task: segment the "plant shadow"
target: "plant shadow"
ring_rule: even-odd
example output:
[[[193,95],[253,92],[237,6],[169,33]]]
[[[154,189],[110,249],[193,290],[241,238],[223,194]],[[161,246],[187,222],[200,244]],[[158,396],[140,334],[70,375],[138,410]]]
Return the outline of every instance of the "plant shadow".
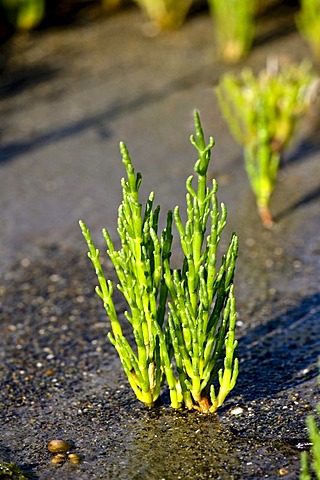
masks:
[[[130,99],[126,98],[120,101],[116,100],[107,108],[95,114],[87,116],[79,120],[63,124],[57,128],[51,130],[33,137],[30,139],[16,140],[0,146],[0,164],[11,160],[22,154],[33,152],[44,146],[60,141],[66,138],[71,138],[79,135],[93,128],[97,133],[104,140],[112,135],[111,125],[114,120],[124,115],[128,115],[131,113],[158,102],[169,96],[174,92],[181,91],[194,83],[200,72],[196,71],[189,74],[170,81],[161,88],[157,90],[152,90],[148,92],[144,92]]]
[[[264,397],[272,397],[282,391],[312,379],[318,375],[318,359],[320,352],[320,292],[304,298],[294,307],[281,314],[277,315],[269,321],[252,329],[239,341],[238,354],[241,363],[239,376],[234,395],[240,395],[244,401],[250,401]]]
[[[275,222],[277,223],[292,213],[296,210],[317,200],[320,198],[320,186],[319,186],[309,192],[302,198],[275,216]]]
[[[254,46],[258,46],[266,44],[272,40],[275,40],[290,34],[296,30],[294,19],[294,15],[298,10],[298,2],[294,0],[286,0],[281,2],[276,2],[275,6],[271,3],[263,12],[258,15],[258,21],[260,26],[257,30],[256,37],[254,41]],[[262,24],[265,28],[260,28]]]
[[[0,79],[0,97],[12,97],[21,94],[21,92],[31,87],[34,87],[40,84],[51,81],[60,71],[60,69],[49,64],[38,64],[40,65],[26,66],[20,66],[4,73]]]
[[[285,155],[283,161],[283,166],[298,163],[305,161],[308,157],[312,156],[318,152],[320,148],[320,144],[317,140],[310,137],[311,138],[305,139],[295,146],[294,150]]]

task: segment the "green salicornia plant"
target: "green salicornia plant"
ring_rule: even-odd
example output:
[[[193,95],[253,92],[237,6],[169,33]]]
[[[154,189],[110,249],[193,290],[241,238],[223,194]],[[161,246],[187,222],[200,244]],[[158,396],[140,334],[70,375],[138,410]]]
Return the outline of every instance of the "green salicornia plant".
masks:
[[[156,33],[163,30],[171,30],[179,28],[183,23],[192,4],[192,0],[134,0],[140,7],[143,10],[150,21],[154,26],[154,32]]]
[[[251,48],[254,37],[255,29],[255,13],[257,0],[223,0],[208,0],[210,11],[214,20],[215,35],[218,52],[220,57],[227,62],[238,62],[247,55]]]
[[[252,189],[256,197],[257,207],[263,223],[267,227],[272,226],[273,220],[270,210],[270,198],[274,189],[282,153],[292,139],[295,132],[298,120],[305,114],[308,106],[308,97],[307,92],[313,78],[310,72],[310,66],[306,64],[286,66],[281,69],[276,62],[270,62],[267,68],[256,77],[250,69],[244,69],[239,75],[227,74],[221,79],[216,91],[223,116],[227,122],[234,137],[243,147],[246,169]]]
[[[163,280],[162,266],[164,257],[170,256],[172,236],[170,215],[168,215],[168,224],[160,241],[157,235],[159,207],[153,209],[154,193],[150,194],[144,213],[139,198],[139,189],[142,179],[140,173],[136,175],[125,145],[121,142],[120,147],[123,161],[127,174],[127,179],[122,179],[123,200],[119,208],[118,229],[121,245],[121,249],[116,251],[108,231],[104,229],[103,234],[108,248],[107,252],[114,266],[119,282],[118,288],[123,295],[128,305],[130,312],[125,313],[127,320],[131,323],[137,350],[135,352],[123,334],[114,303],[113,296],[114,286],[111,280],[106,280],[99,257],[99,251],[93,244],[90,233],[84,223],[80,221],[82,232],[87,242],[89,249],[88,255],[94,266],[99,282],[96,292],[101,298],[111,323],[112,333],[109,333],[109,338],[119,354],[124,370],[138,399],[148,406],[152,406],[159,396],[164,372],[161,362],[159,337],[163,336],[162,329],[166,308],[167,288]],[[161,345],[166,345],[162,340]]]
[[[313,415],[307,416],[307,424],[309,433],[309,437],[311,444],[311,452],[312,460],[311,464],[312,470],[315,473],[317,480],[320,480],[320,433],[319,429],[317,425],[316,419]],[[310,472],[309,461],[309,456],[307,452],[303,452],[301,456],[301,469],[300,480],[311,480],[313,477]],[[318,413],[320,414],[320,404],[317,408]]]
[[[296,24],[302,36],[306,39],[313,53],[316,60],[320,62],[320,0],[300,0],[301,8],[299,12],[296,17]]]
[[[198,152],[199,158],[194,167],[197,178],[197,189],[192,186],[193,176],[188,177],[186,184],[187,222],[183,224],[178,206],[174,211],[174,218],[184,256],[183,267],[179,270],[170,271],[168,256],[165,260],[165,278],[170,295],[168,322],[171,341],[183,399],[187,407],[195,406],[203,412],[216,410],[224,401],[227,395],[235,385],[238,373],[238,361],[234,356],[236,346],[235,333],[236,317],[233,278],[238,249],[237,235],[233,235],[226,255],[222,259],[221,266],[217,269],[217,249],[222,231],[225,227],[227,212],[223,203],[219,212],[217,197],[217,183],[214,179],[210,189],[207,185],[207,175],[211,154],[211,150],[214,145],[213,138],[206,144],[199,116],[195,113],[196,136],[191,136],[191,142]],[[217,394],[213,382],[218,374],[219,381]],[[224,365],[220,365],[221,354],[225,354]],[[210,219],[210,229],[206,226]]]
[[[99,282],[96,291],[101,298],[111,323],[110,339],[119,354],[124,370],[138,399],[148,406],[153,406],[160,394],[161,387],[166,377],[170,393],[171,407],[176,408],[184,407],[212,413],[220,406],[234,386],[238,375],[238,362],[234,355],[237,342],[235,338],[236,316],[233,279],[238,247],[237,236],[233,235],[228,249],[217,269],[217,250],[221,234],[226,223],[226,209],[223,204],[219,210],[217,198],[217,184],[214,180],[210,189],[207,185],[207,174],[213,140],[206,146],[198,112],[195,115],[196,137],[192,136],[191,141],[200,155],[195,165],[198,182],[196,191],[192,185],[192,175],[187,181],[187,222],[183,226],[178,207],[168,212],[166,226],[159,237],[158,232],[159,207],[153,208],[154,192],[150,195],[143,213],[139,197],[141,174],[136,174],[124,143],[119,144],[128,179],[122,179],[123,200],[119,208],[118,229],[121,249],[117,252],[107,230],[103,230],[109,256],[114,266],[119,282],[118,288],[126,300],[129,310],[124,314],[132,327],[135,343],[133,348],[124,336],[113,299],[114,287],[113,282],[105,278],[100,260],[99,250],[95,248],[88,227],[80,220],[81,229],[89,247],[88,255],[94,266]],[[184,257],[182,268],[178,270],[171,270],[172,225],[173,217],[179,234]],[[166,302],[169,294],[170,302]]]

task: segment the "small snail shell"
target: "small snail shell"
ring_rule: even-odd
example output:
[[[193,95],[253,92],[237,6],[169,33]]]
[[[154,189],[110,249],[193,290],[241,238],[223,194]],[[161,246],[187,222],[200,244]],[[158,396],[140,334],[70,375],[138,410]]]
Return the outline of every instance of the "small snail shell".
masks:
[[[72,453],[68,455],[68,460],[69,458],[70,463],[74,464],[78,464],[81,463],[82,459],[79,455],[75,454],[72,454]]]
[[[63,440],[57,439],[53,440],[51,440],[48,445],[48,450],[52,453],[63,453],[68,451],[72,449],[73,447],[73,445]]]
[[[51,463],[58,465],[62,465],[65,461],[66,459],[66,455],[64,454],[57,454],[51,459]]]

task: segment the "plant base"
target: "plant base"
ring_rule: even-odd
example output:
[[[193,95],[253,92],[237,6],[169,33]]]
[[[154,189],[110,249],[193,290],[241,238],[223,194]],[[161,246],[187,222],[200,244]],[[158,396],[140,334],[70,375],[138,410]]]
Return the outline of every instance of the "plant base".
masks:
[[[274,225],[274,221],[272,215],[270,211],[269,206],[265,205],[258,207],[259,214],[262,221],[264,227],[269,229],[273,227]]]

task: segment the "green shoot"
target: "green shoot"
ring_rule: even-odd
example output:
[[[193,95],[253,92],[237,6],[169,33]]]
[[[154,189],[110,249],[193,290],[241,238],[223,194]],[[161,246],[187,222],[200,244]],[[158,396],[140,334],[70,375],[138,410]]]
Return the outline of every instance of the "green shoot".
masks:
[[[226,224],[227,213],[224,204],[219,208],[217,198],[217,181],[213,181],[211,189],[207,185],[207,173],[213,145],[213,139],[206,145],[198,112],[194,115],[196,134],[191,140],[199,156],[194,168],[198,181],[197,191],[192,186],[193,176],[187,178],[187,223],[183,225],[178,207],[168,213],[166,226],[159,238],[158,229],[159,207],[153,209],[154,193],[150,194],[143,216],[139,195],[139,189],[142,178],[140,174],[136,175],[125,145],[121,143],[122,160],[126,169],[127,179],[122,179],[123,200],[119,208],[118,229],[121,249],[116,251],[108,231],[104,228],[103,233],[107,246],[107,252],[112,262],[119,281],[118,288],[129,306],[125,316],[132,327],[135,344],[133,348],[123,334],[113,299],[114,284],[105,277],[99,257],[99,250],[95,248],[89,230],[81,220],[80,225],[89,249],[88,255],[93,264],[99,283],[96,292],[102,300],[111,324],[110,340],[118,352],[123,368],[138,399],[148,406],[153,406],[160,394],[160,390],[165,377],[170,391],[171,406],[176,409],[182,406],[204,412],[213,412],[222,405],[226,397],[235,385],[238,373],[238,362],[234,355],[236,346],[235,333],[236,316],[233,279],[238,247],[237,236],[233,235],[228,249],[217,269],[217,250],[221,234]],[[173,217],[179,234],[184,257],[182,270],[172,270],[170,265]],[[167,304],[168,293],[171,300]]]
[[[178,29],[183,23],[192,4],[192,0],[134,0],[146,14],[154,28],[154,32],[157,33],[163,30],[171,30]]]
[[[210,11],[214,20],[215,33],[216,37],[216,42],[219,56],[226,62],[238,62],[247,55],[251,48],[255,31],[255,13],[257,0],[249,0],[245,1],[241,0],[208,0]]]
[[[318,427],[314,415],[307,416],[307,423],[309,434],[310,441],[312,445],[311,450],[311,454],[312,460],[311,465],[312,469],[316,476],[317,480],[320,480],[320,432]],[[301,469],[300,480],[310,480],[314,477],[310,474],[309,461],[309,456],[307,452],[303,452],[301,456]],[[320,405],[317,408],[318,413],[320,414]]]
[[[233,357],[237,343],[234,338],[236,317],[233,287],[233,278],[238,248],[237,236],[233,235],[227,252],[222,261],[221,266],[217,270],[217,249],[222,231],[225,226],[227,213],[223,203],[219,212],[217,197],[217,184],[214,179],[211,189],[207,185],[207,171],[214,142],[212,138],[206,146],[198,112],[195,112],[195,120],[196,136],[191,136],[191,142],[198,152],[199,158],[194,167],[198,182],[197,191],[192,186],[193,176],[188,178],[186,184],[187,221],[184,226],[177,206],[174,211],[174,218],[184,256],[182,269],[171,271],[169,263],[165,258],[165,279],[170,295],[168,325],[182,394],[186,408],[196,408],[203,412],[214,411],[219,407],[235,384],[238,373],[238,361]],[[220,385],[216,395],[213,382],[218,375]],[[225,357],[224,365],[219,364],[224,353]],[[210,217],[211,224],[210,228],[207,232],[207,224]]]
[[[300,0],[301,8],[299,12],[296,17],[296,23],[297,27],[301,34],[307,41],[312,51],[315,58],[319,63],[320,59],[320,0]]]
[[[298,120],[304,115],[307,109],[308,103],[306,94],[313,78],[311,74],[309,65],[278,67],[277,63],[270,62],[269,66],[256,77],[250,69],[244,69],[239,76],[227,74],[222,78],[216,91],[223,116],[227,122],[234,137],[243,147],[246,169],[252,189],[256,197],[258,210],[263,223],[267,227],[272,227],[273,219],[269,207],[271,195],[274,189],[282,153],[292,139],[295,132]]]
[[[125,314],[127,320],[131,324],[136,344],[135,352],[123,334],[113,300],[114,287],[112,281],[105,278],[99,257],[99,250],[95,248],[89,231],[84,223],[80,221],[82,232],[87,242],[89,249],[88,255],[94,266],[99,282],[96,292],[101,298],[111,323],[112,332],[109,336],[111,342],[117,351],[130,384],[138,399],[148,406],[152,406],[159,396],[164,373],[164,368],[160,360],[166,357],[166,352],[160,352],[161,348],[166,348],[162,330],[166,310],[167,288],[163,280],[162,269],[163,259],[170,257],[172,240],[171,229],[171,216],[168,214],[168,222],[160,240],[157,235],[159,211],[159,207],[153,209],[154,194],[151,193],[142,216],[142,206],[139,200],[139,189],[142,179],[140,173],[136,175],[125,145],[121,143],[122,160],[127,172],[127,179],[122,179],[123,200],[119,208],[118,225],[118,231],[122,249],[116,251],[108,231],[104,229],[103,234],[108,248],[107,252],[114,266],[119,282],[118,288],[127,302],[129,309]],[[171,369],[167,362],[166,369]]]

